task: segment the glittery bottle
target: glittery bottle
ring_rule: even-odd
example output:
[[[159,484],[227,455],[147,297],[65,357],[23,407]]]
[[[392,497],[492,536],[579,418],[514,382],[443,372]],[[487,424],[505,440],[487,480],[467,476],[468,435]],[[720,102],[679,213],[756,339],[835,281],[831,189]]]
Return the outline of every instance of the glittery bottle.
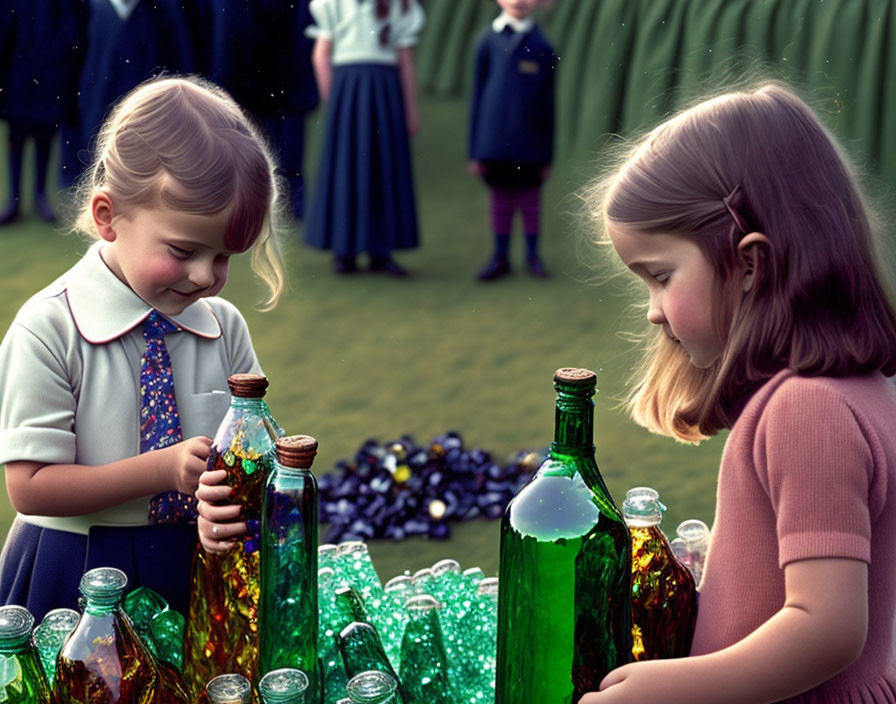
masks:
[[[76,626],[80,616],[79,612],[66,608],[59,608],[47,612],[40,624],[34,631],[33,639],[41,658],[41,662],[51,688],[55,679],[56,661],[60,650],[65,641]]]
[[[311,693],[318,693],[321,685],[318,663],[318,565],[318,501],[316,480],[310,470],[318,445],[314,438],[302,434],[279,439],[276,443],[277,460],[266,482],[263,503],[261,527],[261,588],[259,614],[260,634],[259,672],[268,672],[282,668],[298,668],[309,677]]]
[[[243,508],[242,519],[248,524],[248,533],[238,539],[233,547],[225,553],[211,554],[198,547],[194,560],[189,614],[185,636],[185,676],[190,687],[196,696],[210,679],[221,673],[239,673],[254,682],[258,663],[258,610],[260,594],[260,566],[259,533],[263,487],[274,462],[274,446],[282,431],[273,419],[263,397],[269,383],[264,376],[256,374],[235,374],[228,379],[231,395],[230,406],[215,435],[208,461],[208,470],[226,470],[226,483],[233,489],[228,503],[240,504]]]
[[[496,704],[575,704],[587,691],[595,691],[608,671],[631,660],[631,563],[630,538],[622,516],[605,485],[594,458],[592,397],[596,386],[596,374],[586,369],[559,369],[553,379],[557,392],[554,439],[548,456],[527,485],[509,503],[502,522],[499,568]]]
[[[50,688],[40,662],[40,657],[31,640],[31,636],[34,619],[28,610],[21,606],[9,605],[0,607],[0,700],[6,704],[49,704],[51,700]]]
[[[679,562],[660,526],[664,506],[660,502],[656,491],[647,487],[639,487],[628,491],[623,506],[623,513],[630,532],[632,544],[632,655],[638,661],[664,658],[683,657],[689,654],[697,613],[697,595],[693,576],[687,568]]]
[[[54,684],[54,696],[56,701],[68,704],[186,704],[190,701],[176,671],[161,666],[138,636],[122,607],[122,599],[127,580],[125,573],[113,568],[97,568],[84,573],[79,586],[84,606],[79,622],[60,650]]]

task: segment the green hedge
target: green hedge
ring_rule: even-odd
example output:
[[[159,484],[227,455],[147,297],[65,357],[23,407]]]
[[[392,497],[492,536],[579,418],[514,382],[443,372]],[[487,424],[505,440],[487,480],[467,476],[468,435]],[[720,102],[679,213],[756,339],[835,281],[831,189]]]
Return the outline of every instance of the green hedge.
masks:
[[[896,12],[893,0],[557,0],[553,9],[542,11],[540,22],[559,55],[557,109],[557,151],[559,159],[597,149],[607,134],[628,134],[650,127],[684,103],[751,76],[787,79],[819,109],[827,123],[866,169],[896,187],[896,64],[896,52],[889,51],[890,38],[896,34]],[[471,77],[474,36],[497,14],[496,5],[488,0],[426,0],[427,26],[417,53],[422,88],[433,95],[467,95]]]

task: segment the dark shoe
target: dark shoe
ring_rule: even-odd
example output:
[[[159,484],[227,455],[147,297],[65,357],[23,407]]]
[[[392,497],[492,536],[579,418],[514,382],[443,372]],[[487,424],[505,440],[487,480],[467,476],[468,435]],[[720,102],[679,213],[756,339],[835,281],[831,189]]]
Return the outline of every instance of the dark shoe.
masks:
[[[483,269],[479,271],[476,278],[480,281],[491,281],[505,276],[511,273],[509,261],[506,257],[494,256]]]
[[[2,211],[0,211],[0,226],[9,224],[15,221],[19,215],[19,203],[18,199],[12,199]]]
[[[535,277],[540,278],[547,278],[550,276],[539,256],[535,256],[527,259],[527,267],[530,274]]]
[[[54,210],[45,194],[36,194],[35,199],[35,209],[40,217],[45,221],[49,223],[55,223],[57,219]]]
[[[390,276],[398,278],[405,278],[410,275],[406,270],[389,257],[373,256],[370,261],[369,271],[375,273],[385,273]]]
[[[338,274],[350,274],[358,271],[356,261],[354,256],[340,256],[336,255],[333,260],[333,271]]]

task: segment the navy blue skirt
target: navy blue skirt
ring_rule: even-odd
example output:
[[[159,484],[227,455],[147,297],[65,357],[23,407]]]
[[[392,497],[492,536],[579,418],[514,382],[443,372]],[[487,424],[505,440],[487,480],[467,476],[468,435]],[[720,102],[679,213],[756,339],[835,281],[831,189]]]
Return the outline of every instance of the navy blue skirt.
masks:
[[[419,238],[410,149],[403,99],[397,67],[379,64],[353,64],[334,67],[331,94],[327,108],[325,137],[319,170],[305,226],[305,241],[318,248],[331,250],[342,257],[365,252],[383,257],[394,250],[417,247]]]
[[[97,567],[114,567],[124,571],[128,578],[126,593],[141,586],[149,587],[159,593],[171,606],[186,617],[188,613],[192,557],[198,541],[196,525],[165,524],[131,527],[117,527],[93,526],[87,536],[70,532],[43,528],[16,519],[10,529],[0,559],[0,603],[26,606],[38,623],[49,610],[63,607],[78,610],[78,585],[84,572]]]

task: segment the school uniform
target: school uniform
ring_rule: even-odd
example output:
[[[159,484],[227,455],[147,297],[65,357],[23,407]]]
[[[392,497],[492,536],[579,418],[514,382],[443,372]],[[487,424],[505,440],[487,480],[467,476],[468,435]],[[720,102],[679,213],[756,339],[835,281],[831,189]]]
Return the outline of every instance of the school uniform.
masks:
[[[164,72],[179,74],[195,72],[202,67],[197,60],[194,31],[201,24],[206,0],[192,0],[188,3],[175,0],[90,0],[87,34],[87,51],[81,76],[79,106],[81,117],[80,149],[87,149],[109,110],[120,98],[141,83]]]
[[[261,124],[273,148],[280,172],[289,182],[289,198],[293,215],[300,219],[304,213],[304,148],[305,116],[320,103],[311,63],[312,40],[305,36],[305,29],[312,22],[307,0],[288,4],[278,0],[212,0],[209,79],[227,90],[241,106],[253,114]]]
[[[469,157],[495,167],[494,186],[505,187],[540,185],[540,171],[553,161],[555,72],[557,60],[552,48],[531,17],[518,21],[502,13],[478,38],[475,57],[474,82],[469,125]],[[523,181],[513,179],[516,171],[526,172]]]
[[[115,276],[101,258],[102,241],[97,243],[65,274],[24,303],[0,345],[0,463],[25,460],[49,464],[102,465],[140,454],[140,363],[146,344],[141,326],[151,307]],[[96,566],[116,566],[129,576],[129,590],[142,585],[158,591],[175,609],[187,614],[191,558],[198,539],[195,525],[148,525],[149,496],[86,515],[69,517],[17,515],[0,557],[0,601],[26,606],[39,621],[50,608],[77,608],[77,586],[83,572]],[[229,405],[228,375],[241,372],[261,372],[244,319],[233,304],[214,296],[200,300],[170,319],[183,329],[166,337],[183,437],[213,436]]]
[[[348,257],[365,251],[376,257],[387,257],[392,250],[417,247],[419,240],[411,157],[402,90],[398,72],[397,49],[415,45],[424,23],[424,12],[416,0],[411,0],[408,12],[401,12],[401,0],[393,0],[388,18],[384,22],[375,17],[375,3],[371,0],[311,0],[310,9],[315,23],[306,30],[309,37],[331,40],[333,44],[331,93],[326,116],[325,137],[320,165],[305,229],[307,243],[319,248],[331,250],[339,257]],[[388,40],[384,46],[379,39],[388,23]]]

